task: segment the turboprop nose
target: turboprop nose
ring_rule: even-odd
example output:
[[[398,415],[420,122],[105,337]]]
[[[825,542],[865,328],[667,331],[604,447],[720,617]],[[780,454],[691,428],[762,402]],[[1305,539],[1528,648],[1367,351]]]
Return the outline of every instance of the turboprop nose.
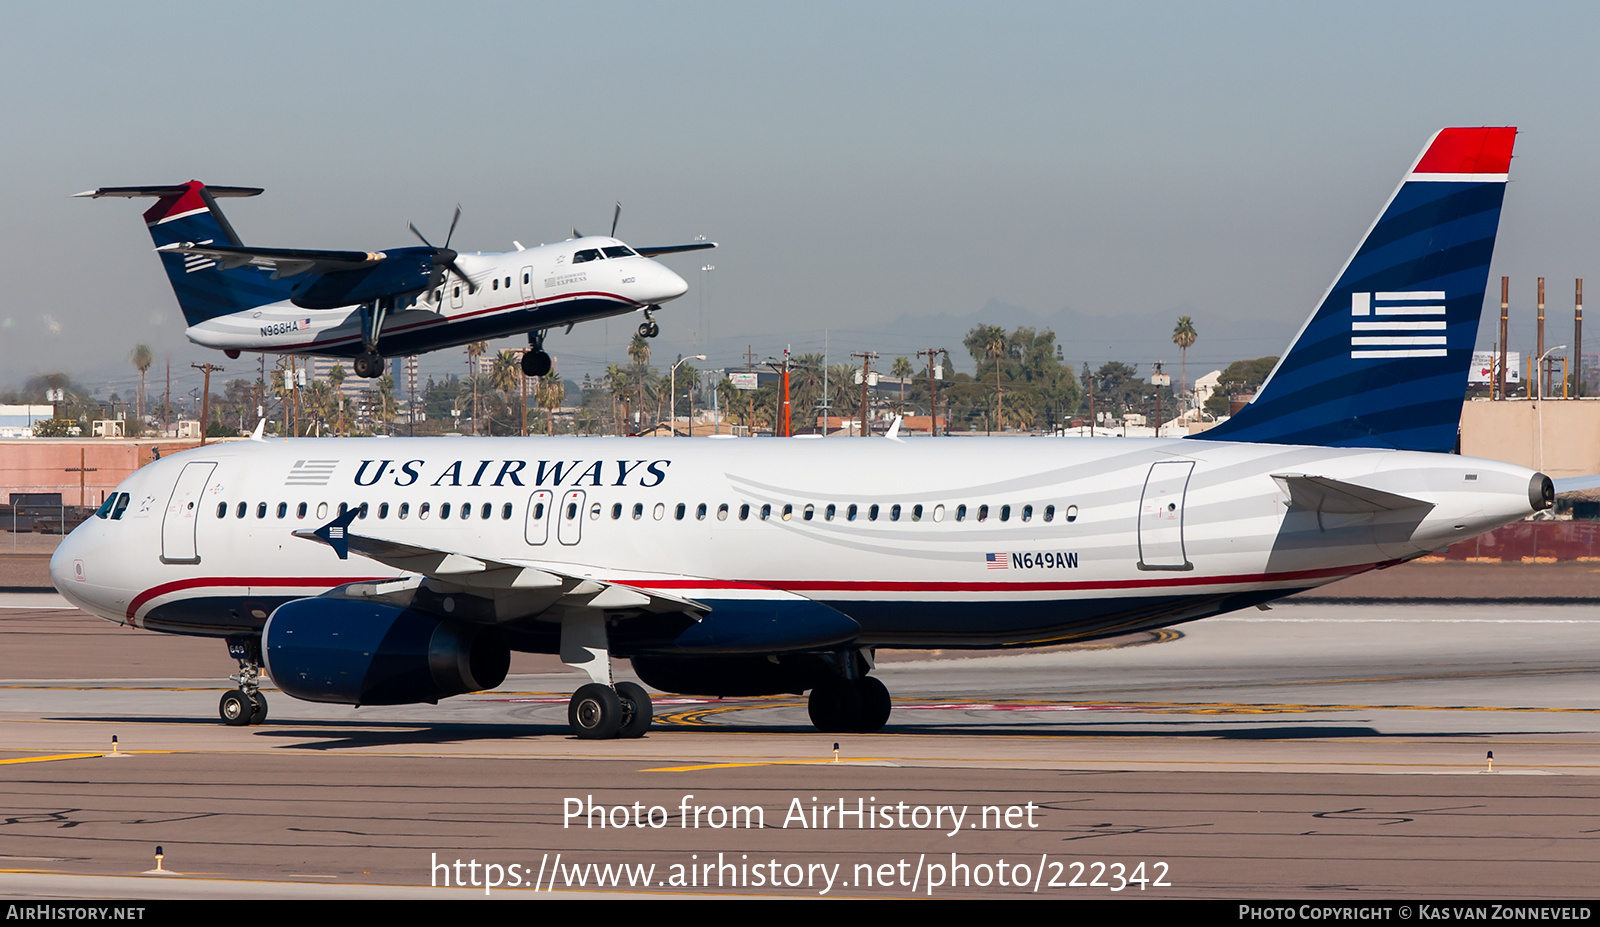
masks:
[[[647,302],[658,303],[677,298],[685,294],[689,288],[686,281],[680,276],[665,266],[652,262],[653,270],[650,281],[651,295]]]

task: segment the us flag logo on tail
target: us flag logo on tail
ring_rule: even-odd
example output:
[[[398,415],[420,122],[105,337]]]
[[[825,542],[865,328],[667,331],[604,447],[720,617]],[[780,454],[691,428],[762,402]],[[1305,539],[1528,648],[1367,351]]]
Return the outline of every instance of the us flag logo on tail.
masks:
[[[1352,359],[1411,357],[1445,357],[1447,353],[1445,292],[1441,291],[1403,291],[1399,292],[1354,292],[1351,296],[1352,338]]]

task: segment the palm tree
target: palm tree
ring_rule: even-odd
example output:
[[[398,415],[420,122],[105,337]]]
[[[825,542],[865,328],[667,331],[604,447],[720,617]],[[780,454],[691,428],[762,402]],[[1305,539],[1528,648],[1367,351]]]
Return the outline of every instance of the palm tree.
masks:
[[[553,372],[549,375],[538,378],[534,393],[536,403],[545,410],[547,419],[547,435],[553,436],[553,413],[562,403],[565,393],[564,385],[560,378]]]
[[[341,387],[346,377],[345,371],[341,364],[336,363],[328,373],[327,378],[331,388],[330,400],[338,403],[338,416],[336,428],[336,433],[342,434],[344,430],[344,398]]]
[[[153,363],[153,352],[147,344],[138,344],[132,351],[132,363],[138,371],[140,376],[140,387],[137,408],[137,430],[142,433],[145,411],[146,383],[146,373]]]
[[[646,375],[651,353],[648,340],[641,335],[636,333],[630,342],[627,352],[637,368],[638,409],[642,412],[645,407],[645,399],[644,395]]]
[[[906,357],[902,356],[896,358],[891,367],[891,373],[901,380],[900,410],[899,415],[904,418],[906,380],[912,376],[914,372],[912,365]]]
[[[1183,316],[1178,319],[1172,335],[1173,342],[1180,347],[1182,355],[1182,367],[1180,396],[1187,392],[1186,369],[1186,350],[1194,344],[1197,338],[1197,333],[1190,317]]]
[[[1008,352],[1008,341],[1004,329],[998,326],[992,326],[990,331],[985,334],[983,348],[993,358],[995,365],[997,411],[995,421],[997,429],[1003,431],[1003,395],[1000,384],[1000,358]]]
[[[472,383],[473,395],[473,428],[475,434],[480,434],[478,395],[477,359],[488,351],[488,341],[467,343],[466,350],[468,361],[468,376]]]

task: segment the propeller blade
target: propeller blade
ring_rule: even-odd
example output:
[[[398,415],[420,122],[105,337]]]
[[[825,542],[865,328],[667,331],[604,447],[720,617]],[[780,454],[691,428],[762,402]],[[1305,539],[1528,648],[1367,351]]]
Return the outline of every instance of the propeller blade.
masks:
[[[455,209],[454,215],[451,222],[444,247],[449,248],[450,242],[462,212],[459,202]]]
[[[408,227],[412,233],[428,247],[433,248],[431,244],[422,234],[413,223],[408,223]]]
[[[615,205],[613,220],[611,228],[610,237],[615,238],[616,232],[620,217],[621,205],[619,200]]]

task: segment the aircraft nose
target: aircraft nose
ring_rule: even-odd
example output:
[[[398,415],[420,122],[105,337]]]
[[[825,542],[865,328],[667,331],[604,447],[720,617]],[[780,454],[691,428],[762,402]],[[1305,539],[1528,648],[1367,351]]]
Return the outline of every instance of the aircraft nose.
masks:
[[[650,302],[658,303],[677,298],[685,294],[688,289],[688,284],[683,278],[665,266],[657,264],[653,282],[654,295]]]

